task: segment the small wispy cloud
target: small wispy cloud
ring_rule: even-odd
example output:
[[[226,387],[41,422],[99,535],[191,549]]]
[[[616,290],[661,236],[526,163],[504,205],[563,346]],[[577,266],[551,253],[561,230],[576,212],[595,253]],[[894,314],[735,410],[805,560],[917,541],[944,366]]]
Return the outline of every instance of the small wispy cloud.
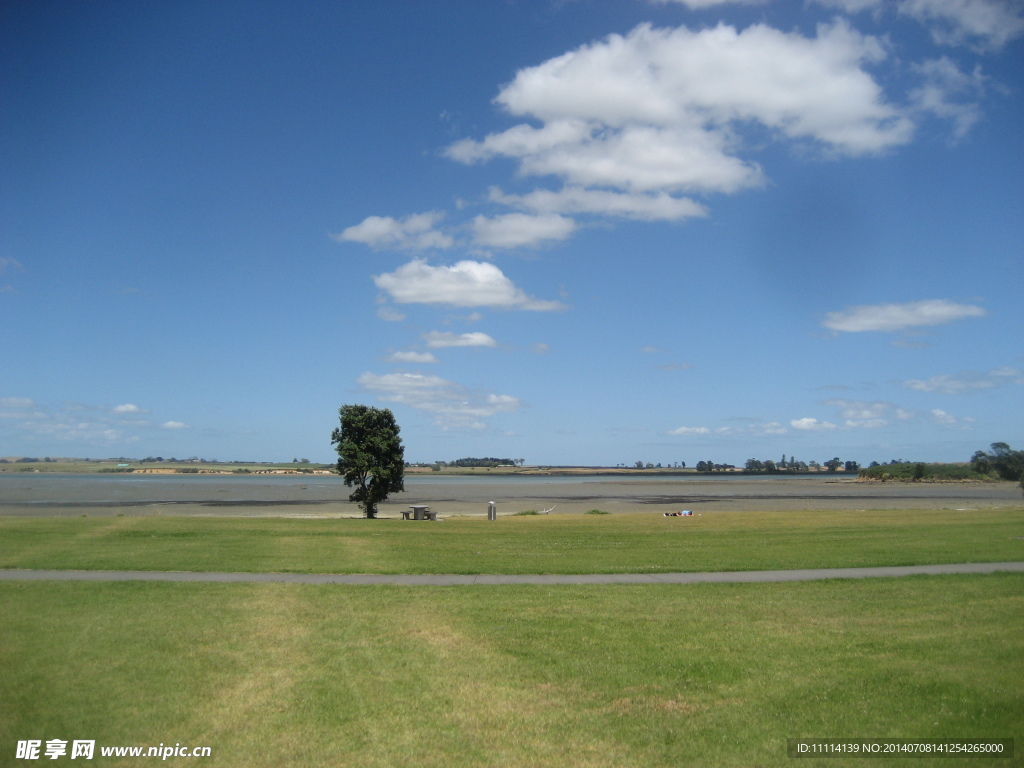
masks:
[[[873,331],[890,332],[922,327],[942,325],[953,321],[971,317],[981,317],[987,314],[983,308],[967,304],[958,304],[944,299],[936,299],[908,303],[854,306],[843,310],[828,313],[822,323],[823,327],[840,332],[864,332]]]
[[[23,271],[23,266],[19,261],[13,258],[7,257],[0,257],[0,275],[6,274],[8,272]]]
[[[949,413],[942,409],[932,409],[928,414],[932,421],[943,426],[956,429],[970,429],[976,419],[969,417],[957,417]]]
[[[928,31],[937,45],[966,46],[980,52],[998,51],[1008,42],[1024,33],[1024,19],[1020,3],[1013,0],[894,0],[816,0],[818,4],[853,14],[868,10],[876,15],[889,11],[894,11],[921,24]],[[716,4],[727,0],[676,0],[690,4]]]
[[[66,402],[59,405],[49,405],[24,397],[0,397],[0,430],[7,433],[6,438],[34,441],[43,440],[106,446],[139,442],[142,436],[157,429],[156,425],[139,416],[150,412],[130,402],[114,406],[100,406],[74,402]],[[167,421],[161,426],[166,429],[182,429],[188,426],[181,421]]]
[[[759,436],[787,434],[788,430],[778,422],[766,422],[756,421],[746,426],[739,427],[729,426],[712,429],[705,427],[680,427],[669,431],[665,434],[679,436],[695,436],[714,435],[726,437],[737,436]]]
[[[897,407],[890,403],[882,401],[862,401],[843,399],[825,400],[825,404],[839,409],[840,416],[844,419],[844,426],[848,428],[880,428],[888,425],[887,415],[895,411]]]
[[[358,384],[364,389],[377,395],[381,401],[397,403],[432,414],[436,425],[444,429],[484,429],[489,426],[486,420],[500,413],[514,412],[521,407],[520,401],[513,396],[469,389],[455,382],[431,375],[406,373],[396,373],[381,375],[365,373],[358,378]]]
[[[14,397],[5,397],[0,399],[0,408],[11,409],[24,409],[32,407],[34,405],[34,401],[28,398]]]
[[[358,224],[347,228],[331,237],[340,242],[359,242],[377,250],[386,249],[413,251],[450,248],[454,243],[453,238],[435,228],[444,217],[443,213],[434,211],[416,214],[399,219],[387,216],[370,216]]]
[[[406,315],[403,313],[386,304],[382,304],[378,308],[376,312],[377,317],[382,320],[388,322],[401,322],[406,319]]]
[[[900,0],[896,4],[899,13],[914,19],[929,29],[936,44],[954,46],[965,45],[981,51],[997,51],[1011,40],[1024,34],[1024,15],[1019,2],[1003,0]]]
[[[1010,384],[1024,384],[1024,373],[1016,369],[1008,367],[1003,367],[984,373],[966,371],[956,375],[941,374],[922,380],[909,380],[902,383],[905,388],[925,392],[936,392],[953,395],[965,394],[999,387]]]
[[[805,431],[828,431],[836,429],[837,425],[833,423],[825,421],[819,421],[817,418],[805,417],[804,418],[796,419],[790,421],[790,426],[794,429]]]
[[[432,331],[422,335],[428,347],[434,349],[453,347],[494,347],[498,344],[492,337],[485,333],[479,332],[471,332],[459,334],[448,332]]]
[[[922,85],[910,92],[909,96],[914,108],[922,112],[930,113],[939,118],[952,121],[954,141],[963,138],[981,118],[981,108],[978,100],[984,93],[986,80],[978,66],[971,74],[963,73],[947,56],[915,65],[914,69],[923,79]]]
[[[116,414],[136,414],[145,413],[144,410],[133,404],[122,404],[112,408],[111,411]]]
[[[677,221],[689,218],[706,216],[708,212],[705,207],[689,198],[674,197],[664,192],[654,194],[591,189],[578,186],[567,186],[558,191],[539,189],[524,195],[506,195],[499,187],[491,187],[488,200],[515,208],[530,210],[540,213],[573,213],[599,215],[646,221]]]
[[[706,435],[711,433],[711,430],[705,427],[679,427],[668,432],[669,435]]]
[[[832,399],[823,403],[838,409],[839,416],[843,419],[842,429],[877,429],[900,423],[928,421],[947,427],[968,428],[975,420],[970,417],[957,417],[941,409],[933,409],[929,411],[906,409],[887,401],[864,401],[841,399]]]
[[[388,361],[399,363],[432,364],[438,362],[437,358],[432,354],[428,352],[408,351],[397,351],[388,356]]]

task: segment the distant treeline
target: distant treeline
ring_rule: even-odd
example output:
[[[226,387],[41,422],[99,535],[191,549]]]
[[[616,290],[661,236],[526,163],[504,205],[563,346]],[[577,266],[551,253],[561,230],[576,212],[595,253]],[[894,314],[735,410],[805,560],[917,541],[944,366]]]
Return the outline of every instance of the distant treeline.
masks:
[[[931,464],[908,462],[875,465],[860,470],[859,475],[860,479],[888,481],[916,481],[941,480],[950,481],[977,480],[984,479],[968,464]]]
[[[878,464],[873,461],[871,466],[860,471],[859,478],[886,481],[924,481],[1005,480],[1019,482],[1024,491],[1024,451],[1014,450],[1006,443],[999,442],[991,444],[991,452],[976,451],[969,463],[947,464],[927,464],[920,462],[893,461],[888,464]]]
[[[860,468],[856,461],[843,461],[837,456],[821,465],[816,461],[805,462],[792,456],[788,457],[784,454],[779,461],[752,458],[747,460],[741,471],[745,474],[789,474],[824,471],[833,472],[857,472]],[[701,473],[710,472],[732,471],[738,469],[731,464],[718,464],[710,460],[700,461],[696,464],[696,471]]]
[[[489,467],[514,466],[524,463],[523,459],[500,458],[490,457],[477,458],[475,457],[467,457],[448,462],[437,462],[439,466],[460,467]]]
[[[837,456],[821,465],[817,461],[804,462],[793,457],[787,459],[784,454],[782,458],[778,463],[770,459],[760,460],[753,458],[747,460],[743,472],[748,473],[767,473],[771,474],[788,473],[800,473],[812,471],[820,471],[824,469],[829,472],[843,471],[848,472],[855,472],[859,470],[859,464],[854,461],[843,461]]]

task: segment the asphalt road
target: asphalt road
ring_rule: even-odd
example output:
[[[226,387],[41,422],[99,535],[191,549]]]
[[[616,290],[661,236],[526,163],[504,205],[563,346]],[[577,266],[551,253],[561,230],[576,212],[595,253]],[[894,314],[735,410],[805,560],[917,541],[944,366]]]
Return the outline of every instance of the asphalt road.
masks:
[[[411,575],[330,574],[191,572],[57,570],[0,570],[0,580],[39,581],[127,581],[262,583],[434,586],[526,584],[554,585],[568,584],[667,584],[777,582],[905,576],[923,574],[932,575],[989,573],[1001,571],[1024,572],[1024,562],[1004,562],[885,567],[722,572],[643,574],[623,574],[471,575],[443,574]]]

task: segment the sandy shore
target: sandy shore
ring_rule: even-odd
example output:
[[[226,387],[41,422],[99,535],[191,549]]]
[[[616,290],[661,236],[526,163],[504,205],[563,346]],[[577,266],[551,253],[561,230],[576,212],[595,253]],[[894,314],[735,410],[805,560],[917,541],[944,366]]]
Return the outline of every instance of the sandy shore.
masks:
[[[612,477],[552,478],[545,482],[495,478],[493,482],[419,482],[409,477],[407,490],[380,506],[381,516],[396,517],[411,504],[427,504],[442,515],[485,515],[488,502],[494,500],[501,515],[529,510],[551,510],[551,514],[581,514],[593,508],[612,513],[659,513],[688,509],[698,512],[806,510],[929,509],[973,509],[1024,506],[1020,489],[1015,483],[876,483],[825,477],[716,478],[675,478],[643,480]],[[348,489],[336,478],[267,482],[253,478],[220,480],[214,477],[167,480],[147,478],[76,481],[73,475],[58,479],[37,477],[0,484],[0,516],[97,516],[118,515],[326,517],[360,516],[360,509],[347,501]]]
[[[802,510],[919,509],[955,509],[1023,506],[1024,500],[1017,485],[1012,483],[980,484],[918,484],[874,483],[818,478],[781,478],[757,479],[744,478],[724,480],[672,480],[661,482],[633,482],[615,479],[581,483],[551,483],[541,487],[509,484],[470,488],[443,486],[416,489],[417,501],[454,514],[484,513],[489,499],[497,502],[499,513],[511,513],[530,509],[541,511],[554,507],[552,514],[579,514],[594,509],[615,513],[659,513],[684,509],[703,512]]]

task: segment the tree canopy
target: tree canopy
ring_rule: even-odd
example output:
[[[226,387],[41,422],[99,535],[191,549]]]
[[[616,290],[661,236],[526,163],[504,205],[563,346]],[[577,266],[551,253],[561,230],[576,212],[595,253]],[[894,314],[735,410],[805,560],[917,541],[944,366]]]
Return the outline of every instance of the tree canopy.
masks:
[[[1023,492],[1024,490],[1024,451],[1014,450],[1005,442],[991,443],[991,453],[976,451],[971,460],[971,464],[977,472],[984,474],[995,472],[1001,479],[1019,482]]]
[[[338,454],[337,470],[343,476],[346,486],[355,487],[348,500],[362,505],[367,518],[375,518],[378,504],[384,501],[391,493],[404,491],[404,447],[399,437],[400,429],[390,409],[379,409],[363,405],[343,405],[339,410],[340,425],[333,430],[331,439]]]

